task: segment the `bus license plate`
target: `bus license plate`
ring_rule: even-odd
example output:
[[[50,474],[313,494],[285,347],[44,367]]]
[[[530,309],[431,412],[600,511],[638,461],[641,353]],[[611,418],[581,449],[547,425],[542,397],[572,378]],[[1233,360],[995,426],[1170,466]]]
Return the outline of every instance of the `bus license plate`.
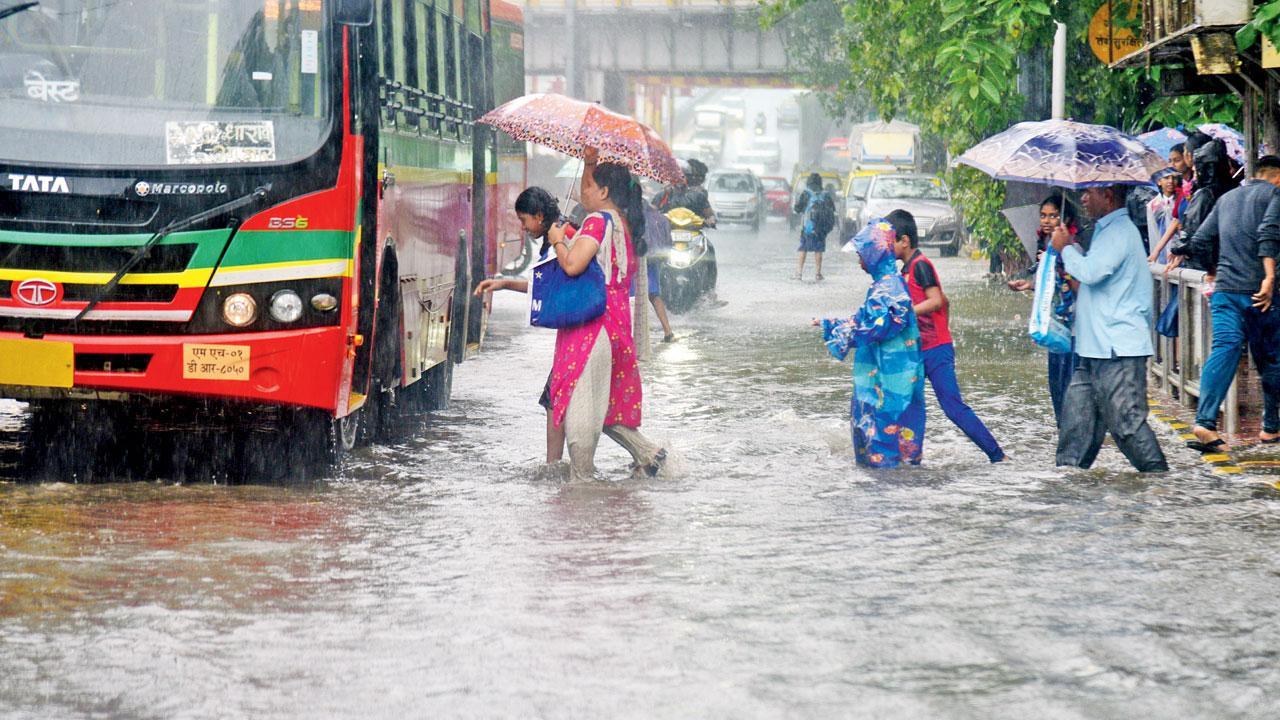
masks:
[[[74,347],[73,343],[25,339],[0,339],[0,385],[16,385],[61,388],[71,388],[73,384],[74,362]]]

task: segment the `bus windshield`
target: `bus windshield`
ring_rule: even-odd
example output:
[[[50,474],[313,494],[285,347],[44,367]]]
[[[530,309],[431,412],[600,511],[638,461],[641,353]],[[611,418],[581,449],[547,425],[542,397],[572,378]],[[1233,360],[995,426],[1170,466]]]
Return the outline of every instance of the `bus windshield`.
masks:
[[[72,166],[137,167],[279,163],[305,158],[318,148],[330,128],[328,80],[321,0],[42,0],[38,3],[0,0],[0,161]]]

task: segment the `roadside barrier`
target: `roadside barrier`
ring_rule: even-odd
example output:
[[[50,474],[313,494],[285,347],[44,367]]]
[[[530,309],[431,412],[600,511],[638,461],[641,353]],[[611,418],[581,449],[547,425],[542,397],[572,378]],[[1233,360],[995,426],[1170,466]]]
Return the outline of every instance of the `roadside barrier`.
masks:
[[[1149,366],[1151,390],[1169,400],[1194,410],[1199,399],[1201,370],[1209,355],[1212,343],[1212,325],[1208,298],[1204,294],[1206,283],[1205,272],[1178,268],[1166,274],[1163,264],[1150,264],[1153,282],[1153,316],[1158,318],[1172,298],[1176,300],[1178,312],[1178,337],[1171,338],[1157,333],[1152,329],[1155,353]],[[1224,434],[1237,435],[1241,432],[1241,417],[1260,423],[1261,395],[1256,375],[1249,364],[1247,350],[1224,402],[1219,427]]]

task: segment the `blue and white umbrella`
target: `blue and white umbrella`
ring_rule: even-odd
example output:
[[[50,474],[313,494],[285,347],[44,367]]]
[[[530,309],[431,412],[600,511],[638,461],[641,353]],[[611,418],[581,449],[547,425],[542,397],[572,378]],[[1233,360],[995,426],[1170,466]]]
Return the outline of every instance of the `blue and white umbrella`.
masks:
[[[1242,133],[1222,123],[1208,123],[1198,126],[1197,130],[1215,139],[1222,141],[1229,156],[1240,165],[1245,165],[1245,140]]]
[[[1178,130],[1171,128],[1163,128],[1138,135],[1137,138],[1163,158],[1168,158],[1173,147],[1182,143],[1187,139],[1186,135]]]
[[[1073,190],[1117,184],[1147,185],[1151,183],[1153,174],[1166,166],[1167,162],[1139,140],[1112,127],[1057,119],[1019,123],[1007,130],[983,141],[966,151],[957,161],[974,167],[996,179],[1049,185]]]

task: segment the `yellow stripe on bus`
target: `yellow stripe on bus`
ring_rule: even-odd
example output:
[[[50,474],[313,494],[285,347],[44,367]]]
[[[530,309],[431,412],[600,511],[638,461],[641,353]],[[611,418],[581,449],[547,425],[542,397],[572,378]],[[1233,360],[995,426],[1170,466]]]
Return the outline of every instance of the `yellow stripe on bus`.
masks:
[[[293,261],[225,267],[220,268],[210,284],[216,286],[262,282],[338,276],[349,277],[353,275],[354,263],[350,258],[334,258],[320,261]]]
[[[18,281],[37,278],[63,284],[105,285],[115,274],[107,272],[72,272],[20,269],[0,269],[0,281]],[[119,283],[130,285],[177,285],[182,288],[201,287],[206,285],[213,272],[212,268],[198,268],[175,273],[133,273],[124,275]]]

